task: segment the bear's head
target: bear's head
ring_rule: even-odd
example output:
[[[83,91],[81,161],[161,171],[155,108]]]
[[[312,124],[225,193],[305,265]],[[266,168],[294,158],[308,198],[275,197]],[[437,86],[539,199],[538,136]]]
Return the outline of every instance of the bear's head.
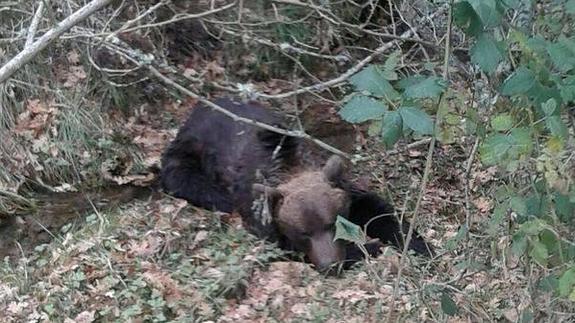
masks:
[[[334,241],[335,233],[335,223],[338,215],[346,217],[349,210],[350,200],[348,194],[335,184],[342,178],[345,168],[344,161],[338,156],[333,155],[320,171],[305,171],[296,175],[289,180],[275,188],[254,183],[254,190],[261,193],[265,193],[273,203],[272,211],[275,222],[280,233],[287,238],[292,246],[305,254],[318,270],[322,271],[328,269],[334,264],[341,262],[345,259],[345,245],[341,240]]]

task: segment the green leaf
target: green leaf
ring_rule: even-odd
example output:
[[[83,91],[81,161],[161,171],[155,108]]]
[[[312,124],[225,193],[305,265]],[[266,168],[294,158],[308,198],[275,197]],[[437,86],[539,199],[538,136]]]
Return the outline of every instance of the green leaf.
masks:
[[[527,247],[528,241],[528,240],[525,234],[521,232],[518,232],[513,236],[511,250],[512,254],[518,257],[523,255],[524,254]]]
[[[558,42],[548,44],[546,48],[551,60],[558,70],[562,72],[567,72],[575,67],[575,54],[570,48],[567,43],[567,39],[564,37],[560,37]]]
[[[548,251],[546,246],[538,240],[532,240],[532,247],[530,252],[530,256],[541,265],[545,266],[547,265],[547,261],[549,256]]]
[[[489,73],[494,72],[501,61],[503,61],[504,57],[492,36],[486,33],[483,33],[478,37],[476,42],[471,49],[471,61],[479,66],[484,72]]]
[[[506,219],[507,209],[506,205],[500,205],[496,206],[490,219],[489,220],[488,224],[487,233],[492,236],[496,235],[499,229]]]
[[[506,135],[496,133],[488,135],[488,136],[480,147],[480,156],[483,163],[487,165],[494,165],[501,161],[505,159],[508,151],[512,147]]]
[[[376,65],[369,65],[361,71],[350,78],[350,83],[352,83],[358,91],[365,91],[376,97],[385,98],[392,100],[398,97],[399,94],[386,79],[383,71]]]
[[[512,129],[509,135],[509,140],[508,140],[511,145],[509,153],[514,159],[520,158],[520,155],[525,155],[530,153],[532,149],[533,145],[533,141],[531,137],[531,132],[529,128],[524,127],[520,128],[516,128]]]
[[[346,103],[342,109],[340,109],[339,114],[345,121],[352,123],[361,123],[369,120],[373,120],[381,118],[387,110],[387,106],[383,102],[361,95],[355,95]]]
[[[551,98],[542,104],[542,108],[546,116],[550,116],[553,115],[556,110],[557,106],[557,103],[555,99]]]
[[[501,21],[501,13],[498,9],[497,4],[495,0],[467,0],[473,7],[477,13],[481,20],[484,25],[488,27],[494,27],[499,25]]]
[[[548,229],[543,229],[539,235],[540,241],[547,249],[552,255],[553,251],[559,250],[558,247],[560,246],[560,242],[554,232]]]
[[[366,243],[366,237],[364,233],[360,227],[341,216],[338,216],[336,222],[336,231],[334,241],[339,239],[352,242],[357,244],[362,245]]]
[[[565,4],[565,9],[567,13],[572,15],[575,14],[575,0],[568,0]]]
[[[457,314],[458,312],[458,308],[456,304],[450,296],[445,292],[443,292],[441,296],[441,306],[442,310],[446,315],[453,316]]]
[[[530,323],[534,322],[534,316],[531,310],[527,309],[524,309],[521,315],[521,317],[518,323]]]
[[[384,115],[382,130],[381,134],[382,140],[387,148],[391,148],[398,141],[402,134],[403,129],[403,124],[401,114],[397,111],[389,111]]]
[[[462,28],[465,33],[469,35],[474,36],[480,33],[483,29],[483,25],[479,16],[473,7],[469,2],[465,1],[460,1],[462,2],[455,3],[453,9],[453,15],[455,24]]]
[[[445,88],[445,83],[442,78],[433,76],[432,76],[410,85],[405,89],[404,95],[408,98],[418,99],[425,98],[435,98],[439,96],[443,92]]]
[[[531,220],[533,221],[528,221],[522,224],[520,228],[520,230],[524,233],[529,236],[536,236],[545,228],[543,223],[537,220]]]
[[[545,277],[539,280],[538,285],[538,289],[539,289],[544,292],[553,292],[558,289],[559,285],[559,281],[558,280],[557,275],[552,273]]]
[[[424,111],[419,108],[415,107],[400,107],[398,110],[405,126],[412,130],[422,134],[429,134],[433,133],[433,122],[430,116]]]
[[[567,102],[575,100],[575,76],[569,76],[564,78],[563,82],[559,86],[560,94],[562,99]]]
[[[550,99],[554,99],[557,103],[560,107],[562,102],[561,93],[559,89],[555,86],[550,87],[542,85],[539,81],[536,81],[533,87],[528,91],[528,95],[532,100],[534,105],[541,105],[546,102]]]
[[[503,1],[507,7],[512,8],[510,9],[515,9],[519,8],[519,6],[523,5],[522,0],[503,0]]]
[[[400,60],[401,54],[401,52],[402,51],[398,50],[389,55],[384,64],[384,69],[383,73],[385,78],[390,81],[397,80],[398,76],[395,70],[397,67]]]
[[[563,140],[566,140],[568,136],[568,129],[564,122],[563,121],[560,116],[556,115],[552,116],[550,116],[546,118],[546,125],[547,127],[553,135]]]
[[[455,236],[447,240],[445,244],[446,249],[452,251],[456,249],[463,241],[467,235],[468,230],[466,225],[462,225]]]
[[[426,77],[422,75],[418,74],[401,79],[397,84],[397,85],[400,89],[405,90],[410,87],[421,82],[426,79]]]
[[[570,295],[575,285],[575,268],[572,267],[564,272],[559,279],[559,292],[560,296],[566,297]]]
[[[371,137],[377,136],[381,134],[382,128],[382,120],[376,120],[372,122],[371,122],[368,128],[368,135]]]
[[[510,199],[509,204],[512,210],[518,214],[523,216],[527,215],[527,206],[526,201],[523,197],[517,196],[515,196]]]
[[[556,192],[553,199],[554,203],[555,211],[557,215],[562,221],[567,222],[572,220],[575,209],[575,203],[570,201],[569,196]]]
[[[525,67],[521,66],[511,75],[507,78],[502,86],[501,90],[501,94],[511,96],[509,95],[525,94],[534,86],[536,81],[534,73]]]
[[[512,128],[513,124],[513,119],[509,114],[505,113],[502,113],[504,114],[500,114],[491,120],[491,124],[492,128],[496,131],[503,132],[507,131]]]

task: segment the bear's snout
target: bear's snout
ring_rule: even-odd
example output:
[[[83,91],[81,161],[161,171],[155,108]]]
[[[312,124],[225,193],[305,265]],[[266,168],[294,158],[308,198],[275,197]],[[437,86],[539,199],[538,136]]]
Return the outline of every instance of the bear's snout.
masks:
[[[309,249],[307,255],[318,271],[325,272],[330,270],[332,266],[342,262],[345,258],[345,248],[342,242],[338,240],[334,241],[335,232],[328,230],[314,234],[310,239]]]

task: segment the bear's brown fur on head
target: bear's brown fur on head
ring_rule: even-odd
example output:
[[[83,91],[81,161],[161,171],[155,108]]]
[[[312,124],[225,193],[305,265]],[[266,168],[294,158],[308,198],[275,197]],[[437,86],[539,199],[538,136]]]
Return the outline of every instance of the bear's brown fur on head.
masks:
[[[408,223],[399,223],[393,215],[393,208],[376,194],[361,190],[346,180],[343,160],[335,155],[329,158],[326,154],[313,149],[302,139],[284,136],[246,123],[238,122],[203,105],[193,108],[190,116],[164,154],[162,161],[161,183],[164,190],[197,206],[228,212],[236,211],[240,213],[244,226],[253,234],[279,243],[280,247],[302,251],[318,269],[325,269],[336,263],[359,260],[363,255],[356,247],[342,241],[334,241],[336,220],[339,215],[362,227],[367,226],[367,235],[384,243],[391,243],[399,247],[403,246],[403,234],[407,231]],[[285,127],[284,119],[255,102],[241,103],[226,99],[218,99],[216,104],[239,116],[279,127]],[[409,247],[419,253],[430,255],[431,251],[423,239],[416,233]],[[367,246],[370,253],[377,254],[379,243],[373,248]]]
[[[309,257],[310,261],[319,268],[326,268],[345,259],[345,245],[340,241],[334,241],[335,233],[335,224],[338,215],[346,216],[349,208],[349,197],[343,189],[336,187],[335,183],[339,182],[343,173],[343,161],[337,156],[332,156],[322,170],[301,172],[276,188],[272,188],[259,184],[254,184],[254,190],[269,194],[274,201],[274,217],[279,233],[283,235]]]

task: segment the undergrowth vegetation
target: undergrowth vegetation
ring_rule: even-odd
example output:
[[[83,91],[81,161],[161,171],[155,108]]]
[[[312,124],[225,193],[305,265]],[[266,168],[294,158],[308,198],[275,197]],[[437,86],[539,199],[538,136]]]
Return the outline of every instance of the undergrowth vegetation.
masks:
[[[575,319],[574,157],[575,47],[575,1],[485,0],[436,1],[237,1],[131,0],[114,2],[68,31],[0,86],[0,228],[2,248],[11,250],[0,266],[0,311],[7,321],[255,321],[380,322],[384,320],[537,322]],[[48,211],[54,201],[40,201],[43,192],[89,192],[96,187],[131,184],[150,185],[163,150],[199,96],[210,98],[225,95],[257,99],[292,116],[297,133],[327,140],[354,160],[356,181],[391,198],[400,215],[412,219],[420,233],[437,247],[438,255],[429,261],[399,255],[389,248],[382,257],[365,261],[338,278],[324,278],[306,264],[287,260],[285,253],[245,233],[234,215],[213,215],[168,198],[141,200],[116,208],[103,208],[110,196],[84,198],[83,217],[71,217],[66,225],[49,226],[50,217],[67,217],[77,209],[73,203],[61,216]],[[0,66],[24,48],[27,40],[43,33],[84,5],[88,0],[55,2],[0,2]],[[23,231],[34,223],[52,242],[24,243]],[[354,125],[349,136],[341,130],[342,119]],[[342,235],[354,240],[353,229]],[[37,30],[32,23],[39,11]]]

